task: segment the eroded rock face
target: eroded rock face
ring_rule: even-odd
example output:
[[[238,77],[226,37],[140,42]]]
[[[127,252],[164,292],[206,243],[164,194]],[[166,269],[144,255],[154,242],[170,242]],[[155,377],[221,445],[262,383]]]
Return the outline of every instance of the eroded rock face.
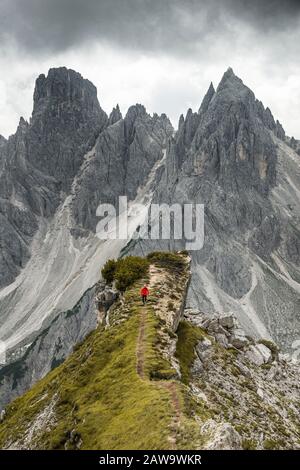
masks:
[[[203,315],[199,315],[202,320],[201,325],[197,316],[186,312],[186,319],[202,329],[203,338],[199,341],[195,349],[195,358],[191,370],[190,391],[205,404],[206,409],[212,409],[215,419],[206,421],[201,427],[201,432],[205,437],[204,449],[263,449],[271,447],[277,449],[295,449],[299,447],[298,434],[299,410],[297,404],[299,397],[299,365],[279,357],[274,353],[277,349],[276,345],[269,342],[255,342],[254,338],[247,337],[247,343],[235,349],[232,344],[224,344],[223,340],[226,336],[220,338],[220,333],[215,333],[216,328],[210,330],[210,324],[222,322],[222,318],[215,315],[214,319],[208,319]],[[239,336],[243,334],[237,321],[234,317],[234,328],[224,327],[233,334],[235,330],[239,330]],[[284,438],[286,432],[289,432],[289,440]],[[226,318],[233,318],[229,314]]]
[[[185,118],[181,116],[178,131],[167,148],[166,166],[154,197],[154,202],[204,204],[205,212],[204,225],[205,237],[202,250],[191,251],[192,263],[192,277],[187,306],[210,314],[231,311],[237,316],[246,333],[256,337],[271,337],[286,350],[290,350],[293,342],[300,335],[300,323],[296,313],[299,300],[299,236],[300,204],[291,201],[300,199],[296,188],[300,187],[299,158],[289,145],[281,125],[275,121],[269,109],[256,99],[252,91],[229,69],[224,75],[216,91],[211,85],[197,114],[189,110]],[[181,249],[185,247],[181,241],[147,241],[134,246],[137,254],[158,249]]]
[[[30,257],[30,243],[38,227],[38,217],[52,217],[61,201],[65,192],[69,191],[72,181],[80,166],[87,151],[94,145],[96,138],[107,122],[107,117],[100,107],[97,97],[97,91],[92,83],[82,78],[80,74],[66,68],[50,69],[47,78],[43,74],[37,79],[34,94],[34,107],[30,124],[21,118],[16,134],[10,137],[8,141],[1,139],[0,152],[0,215],[1,225],[0,238],[1,244],[0,267],[0,287],[10,284]]]
[[[117,105],[112,111],[109,117],[108,124],[111,125],[115,124],[115,123],[121,119],[122,119],[122,114],[120,110],[119,105]]]
[[[236,329],[232,334],[230,337],[230,341],[232,345],[238,349],[241,349],[249,344],[249,342],[247,338],[246,337],[245,332],[241,329]]]
[[[10,287],[0,293],[0,339],[8,341],[22,330],[20,342],[32,341],[48,316],[53,317],[74,306],[86,290],[96,283],[107,249],[100,251],[99,246],[101,242],[94,236],[97,222],[96,209],[100,203],[117,203],[119,195],[127,195],[130,201],[136,197],[138,190],[148,183],[150,195],[157,165],[162,160],[169,135],[173,134],[173,129],[166,115],[149,115],[141,104],[130,108],[124,120],[117,105],[108,118],[99,105],[96,89],[93,84],[74,71],[64,68],[50,69],[48,76],[41,75],[36,82],[33,113],[29,123],[21,119],[16,134],[7,140],[0,138],[0,288]],[[117,257],[123,246],[121,242],[110,248],[112,257]],[[12,339],[9,348],[17,346]]]
[[[75,230],[80,234],[80,229],[94,231],[98,221],[96,217],[96,209],[100,203],[111,203],[118,209],[118,196],[127,196],[131,201],[136,197],[138,188],[143,186],[147,182],[150,173],[155,164],[163,158],[163,150],[167,145],[168,138],[173,133],[173,129],[168,118],[164,115],[151,117],[142,105],[137,105],[130,107],[124,119],[120,119],[117,110],[113,112],[114,116],[110,118],[115,123],[109,126],[100,134],[93,151],[87,163],[82,168],[74,186],[73,207],[73,213],[76,224]]]
[[[192,311],[186,308],[184,312],[184,317],[193,324],[202,328],[210,335],[225,349],[233,348],[237,351],[241,351],[245,352],[249,360],[253,363],[259,366],[263,364],[269,363],[278,358],[278,347],[270,341],[262,340],[255,342],[254,338],[247,336],[234,315],[229,313],[225,314],[211,316],[205,315],[198,311]],[[210,339],[204,338],[198,345],[196,350],[201,359],[201,353],[212,347],[212,343]]]
[[[104,281],[97,284],[96,293],[96,300],[98,315],[98,322],[104,325],[108,325],[109,321],[108,317],[108,313],[111,306],[116,302],[119,297],[119,292],[112,286],[105,285]]]
[[[78,73],[63,67],[56,69],[50,69],[47,77],[40,75],[36,82],[33,111],[29,129],[28,144],[28,160],[41,171],[50,175],[60,182],[63,190],[67,190],[78,170],[87,151],[92,148],[99,133],[107,123],[107,116],[100,106],[98,100],[96,87],[89,81],[85,79]]]

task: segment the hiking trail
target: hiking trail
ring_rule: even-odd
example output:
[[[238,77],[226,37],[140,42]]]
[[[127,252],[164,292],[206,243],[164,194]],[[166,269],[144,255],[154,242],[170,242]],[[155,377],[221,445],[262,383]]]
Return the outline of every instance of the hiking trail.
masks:
[[[146,377],[145,368],[145,353],[147,334],[147,316],[152,314],[157,315],[158,310],[160,313],[160,317],[164,311],[167,317],[171,314],[167,309],[167,305],[169,300],[168,296],[156,296],[157,286],[162,283],[163,279],[166,275],[165,270],[156,268],[155,266],[151,265],[149,270],[150,276],[149,282],[150,292],[150,297],[147,305],[141,305],[138,313],[140,317],[136,351],[136,369],[137,373],[142,380],[149,380],[152,385],[158,387],[165,389],[168,393],[170,398],[170,402],[173,412],[173,416],[170,427],[171,429],[171,434],[168,439],[173,450],[177,449],[176,440],[177,433],[180,427],[181,415],[181,409],[180,398],[178,389],[178,385],[174,379],[156,380],[152,380]],[[155,296],[155,309],[153,308],[151,300]],[[151,307],[152,306],[153,312],[151,312]]]

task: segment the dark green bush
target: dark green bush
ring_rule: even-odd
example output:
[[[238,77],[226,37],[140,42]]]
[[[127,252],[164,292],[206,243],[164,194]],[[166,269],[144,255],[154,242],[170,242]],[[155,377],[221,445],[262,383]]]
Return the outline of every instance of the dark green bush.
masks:
[[[115,276],[117,289],[124,291],[136,281],[146,276],[148,272],[149,264],[148,260],[140,257],[133,256],[129,256],[118,260],[117,265]]]
[[[108,282],[116,281],[116,288],[121,291],[125,291],[129,287],[136,281],[146,276],[148,272],[149,265],[149,261],[147,259],[135,256],[130,256],[120,259],[116,260],[109,260],[105,265],[102,270],[102,275],[104,279]]]
[[[117,266],[117,262],[113,259],[109,259],[105,264],[101,272],[103,278],[106,282],[110,284],[112,283],[114,279]]]

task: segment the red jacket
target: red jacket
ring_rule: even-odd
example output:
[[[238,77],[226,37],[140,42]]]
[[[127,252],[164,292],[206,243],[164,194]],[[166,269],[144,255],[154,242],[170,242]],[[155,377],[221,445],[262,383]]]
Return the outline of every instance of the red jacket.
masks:
[[[149,289],[147,287],[143,287],[140,292],[141,294],[141,296],[148,296],[149,294]]]

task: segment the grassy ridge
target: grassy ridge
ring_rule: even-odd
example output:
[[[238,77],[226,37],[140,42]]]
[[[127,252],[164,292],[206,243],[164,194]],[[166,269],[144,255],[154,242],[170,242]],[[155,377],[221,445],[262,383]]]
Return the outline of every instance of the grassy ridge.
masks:
[[[194,449],[199,445],[199,425],[194,419],[195,410],[199,416],[200,409],[190,396],[186,386],[173,378],[176,374],[170,363],[162,356],[159,346],[160,331],[164,328],[164,323],[156,314],[154,308],[157,300],[153,292],[146,307],[141,305],[139,290],[145,279],[141,280],[126,290],[123,303],[115,305],[110,314],[111,327],[107,329],[100,327],[89,335],[82,344],[77,346],[70,358],[50,373],[27,393],[8,406],[6,418],[0,426],[0,448],[6,447],[14,443],[16,447],[28,447],[28,443],[24,437],[30,434],[29,430],[42,423],[29,444],[29,448],[50,449],[130,449],[170,449],[170,437],[176,435],[176,447],[184,449]],[[194,331],[190,342],[190,331],[186,331],[186,327],[179,327],[178,355],[185,382],[191,365],[194,343],[199,336]],[[137,373],[137,350],[142,314],[144,318],[145,333],[143,339],[144,378]],[[176,390],[178,405],[180,409],[180,425],[174,428],[174,386]],[[49,411],[53,403],[53,417]],[[172,268],[176,259],[172,258]]]
[[[141,380],[136,371],[136,349],[139,321],[139,316],[132,306],[128,320],[105,331],[100,328],[93,332],[65,363],[49,374],[29,392],[12,403],[7,410],[7,417],[0,427],[0,448],[4,445],[13,429],[13,440],[21,439],[28,425],[57,393],[59,397],[56,407],[56,423],[54,428],[38,437],[38,447],[46,449],[63,449],[68,442],[71,432],[75,429],[79,439],[83,440],[82,449],[167,449],[169,445],[167,441],[171,419],[170,398],[166,390],[153,386],[150,382]],[[148,316],[147,323],[146,356],[148,360],[146,366],[148,373],[159,368],[156,356],[151,347],[156,335],[157,322],[155,317]],[[126,293],[129,298],[133,292]]]

